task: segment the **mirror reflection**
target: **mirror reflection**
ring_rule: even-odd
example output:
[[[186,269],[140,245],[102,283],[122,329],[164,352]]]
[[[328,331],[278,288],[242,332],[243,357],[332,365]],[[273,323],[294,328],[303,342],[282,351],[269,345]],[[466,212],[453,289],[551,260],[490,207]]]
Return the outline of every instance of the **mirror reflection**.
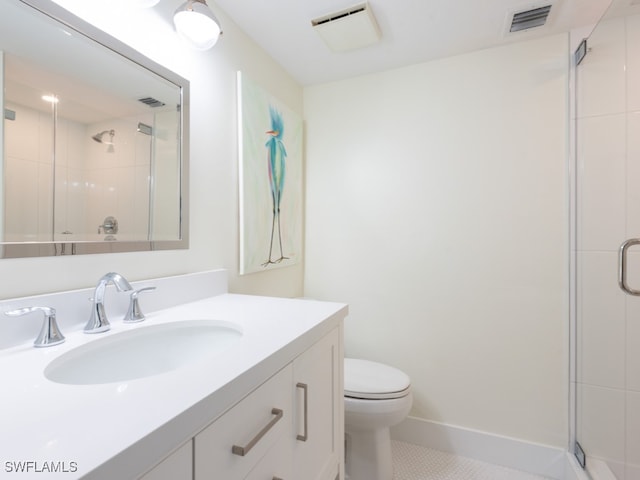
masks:
[[[88,253],[95,251],[121,251],[145,249],[145,244],[153,242],[152,248],[162,248],[162,241],[175,242],[183,239],[182,184],[183,85],[158,74],[29,7],[16,2],[2,2],[0,9],[0,77],[4,115],[2,141],[2,201],[0,234],[5,256],[33,255],[33,244],[55,246],[49,254]],[[89,244],[112,244],[105,249],[86,249]]]

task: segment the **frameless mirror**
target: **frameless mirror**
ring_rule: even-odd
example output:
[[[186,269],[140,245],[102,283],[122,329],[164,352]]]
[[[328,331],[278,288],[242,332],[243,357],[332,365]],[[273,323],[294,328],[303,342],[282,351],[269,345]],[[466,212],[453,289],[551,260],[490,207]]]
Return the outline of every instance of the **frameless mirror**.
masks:
[[[0,131],[2,159],[0,209],[0,248],[3,257],[16,257],[187,248],[187,155],[188,81],[72,15],[49,0],[13,0],[0,2],[0,102],[3,106],[3,127]]]

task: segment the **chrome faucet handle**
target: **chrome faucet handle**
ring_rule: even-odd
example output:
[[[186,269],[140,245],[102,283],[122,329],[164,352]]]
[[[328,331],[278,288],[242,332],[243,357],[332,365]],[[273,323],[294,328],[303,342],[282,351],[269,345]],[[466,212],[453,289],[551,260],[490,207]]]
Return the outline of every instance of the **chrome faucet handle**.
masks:
[[[40,332],[34,343],[34,347],[47,347],[56,345],[64,342],[65,338],[60,331],[56,319],[56,312],[54,308],[37,306],[35,307],[28,307],[5,312],[5,315],[10,316],[22,316],[34,312],[39,311],[44,314],[44,321]]]
[[[140,307],[138,298],[139,294],[144,292],[151,291],[156,289],[156,287],[146,287],[133,291],[130,295],[130,301],[129,305],[128,310],[122,322],[129,323],[134,323],[143,321],[145,317]]]

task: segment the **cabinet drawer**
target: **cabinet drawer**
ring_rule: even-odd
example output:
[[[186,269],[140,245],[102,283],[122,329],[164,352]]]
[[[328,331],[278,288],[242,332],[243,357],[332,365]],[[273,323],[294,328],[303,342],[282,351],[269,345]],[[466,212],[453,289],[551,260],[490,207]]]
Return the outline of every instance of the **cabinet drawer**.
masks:
[[[292,474],[292,469],[291,454],[293,441],[291,435],[283,435],[258,463],[244,480],[271,480],[275,478],[286,480],[295,480]]]
[[[292,427],[292,396],[291,392],[292,376],[292,366],[289,365],[264,383],[195,437],[195,479],[200,480],[210,480],[219,479],[232,480],[245,478],[280,437],[290,435]]]
[[[192,472],[193,468],[192,459],[192,441],[190,440],[185,444],[140,478],[140,480],[164,480],[187,479],[192,478]]]

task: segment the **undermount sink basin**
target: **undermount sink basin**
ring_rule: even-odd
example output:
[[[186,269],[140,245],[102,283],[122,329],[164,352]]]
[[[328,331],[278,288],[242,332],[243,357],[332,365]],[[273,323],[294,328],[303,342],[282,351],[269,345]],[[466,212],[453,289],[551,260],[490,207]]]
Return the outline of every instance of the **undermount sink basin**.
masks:
[[[77,385],[101,384],[133,380],[164,373],[198,361],[229,348],[241,338],[242,334],[241,328],[231,323],[212,320],[187,320],[149,326],[144,326],[96,340],[71,350],[49,363],[43,372],[46,378],[57,383]]]

